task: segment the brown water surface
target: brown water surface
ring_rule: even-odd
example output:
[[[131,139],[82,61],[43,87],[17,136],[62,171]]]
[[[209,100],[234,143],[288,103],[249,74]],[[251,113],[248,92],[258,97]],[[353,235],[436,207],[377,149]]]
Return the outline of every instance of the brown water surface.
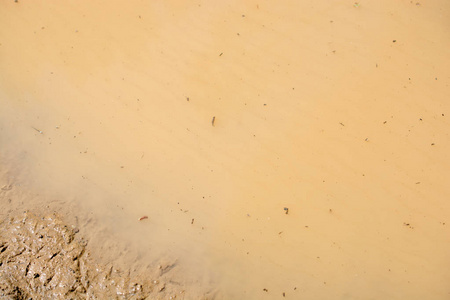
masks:
[[[449,179],[450,77],[450,3],[446,1],[333,1],[187,1],[64,1],[1,1],[0,6],[0,161],[17,188],[30,190],[49,199],[62,199],[79,207],[72,214],[85,221],[84,234],[90,238],[91,249],[102,249],[102,258],[137,269],[164,256],[177,259],[178,275],[186,285],[205,290],[218,290],[217,299],[448,299],[450,295],[450,190]],[[22,205],[31,210],[32,201]]]

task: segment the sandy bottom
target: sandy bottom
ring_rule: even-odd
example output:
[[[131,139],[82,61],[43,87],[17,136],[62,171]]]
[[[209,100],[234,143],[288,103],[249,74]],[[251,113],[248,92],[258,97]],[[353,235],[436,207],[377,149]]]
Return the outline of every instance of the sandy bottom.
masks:
[[[446,299],[450,297],[450,187],[448,183],[450,164],[450,59],[450,2],[441,0],[417,1],[207,1],[77,1],[18,0],[0,2],[0,211],[2,230],[2,284],[17,281],[3,293],[71,293],[78,290],[83,295],[102,292],[97,287],[114,280],[120,293],[134,293],[135,282],[142,288],[138,297],[196,299]],[[72,277],[44,277],[43,269],[57,266],[76,271]],[[32,226],[46,228],[57,244],[43,246],[39,231],[29,231]],[[90,270],[97,270],[92,261],[98,264],[98,273],[116,277],[93,276],[91,289],[85,284]],[[74,241],[67,243],[59,224],[66,225]],[[13,276],[10,271],[18,260],[23,261]],[[46,259],[54,251],[68,254]],[[78,258],[70,262],[72,246]],[[15,262],[11,257],[24,249]],[[23,246],[14,246],[14,237]]]

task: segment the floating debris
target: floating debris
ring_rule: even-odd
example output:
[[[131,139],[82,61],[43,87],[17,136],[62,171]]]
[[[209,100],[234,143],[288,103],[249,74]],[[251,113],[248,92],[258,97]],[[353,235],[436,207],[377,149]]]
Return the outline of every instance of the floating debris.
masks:
[[[43,131],[40,130],[32,126],[31,125],[32,128],[38,132],[38,133],[43,134]]]

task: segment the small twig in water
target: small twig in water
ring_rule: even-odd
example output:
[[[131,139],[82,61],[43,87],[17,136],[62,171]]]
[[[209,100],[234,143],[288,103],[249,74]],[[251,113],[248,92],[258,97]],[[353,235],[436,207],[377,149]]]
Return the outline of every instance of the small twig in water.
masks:
[[[40,130],[32,126],[31,125],[32,128],[41,134],[43,134],[43,131]]]

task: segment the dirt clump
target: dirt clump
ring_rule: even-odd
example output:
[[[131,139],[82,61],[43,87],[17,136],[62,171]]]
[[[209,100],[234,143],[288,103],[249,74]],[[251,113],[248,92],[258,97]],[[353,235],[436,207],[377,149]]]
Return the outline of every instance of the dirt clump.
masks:
[[[159,287],[159,282],[140,281],[111,267],[103,267],[93,263],[86,248],[86,241],[77,236],[78,229],[72,226],[65,225],[55,213],[41,218],[31,212],[24,212],[23,214],[3,220],[0,224],[0,299],[40,299],[44,298],[61,299],[144,299],[152,295],[151,299],[160,299],[163,295],[158,295],[165,286]]]

